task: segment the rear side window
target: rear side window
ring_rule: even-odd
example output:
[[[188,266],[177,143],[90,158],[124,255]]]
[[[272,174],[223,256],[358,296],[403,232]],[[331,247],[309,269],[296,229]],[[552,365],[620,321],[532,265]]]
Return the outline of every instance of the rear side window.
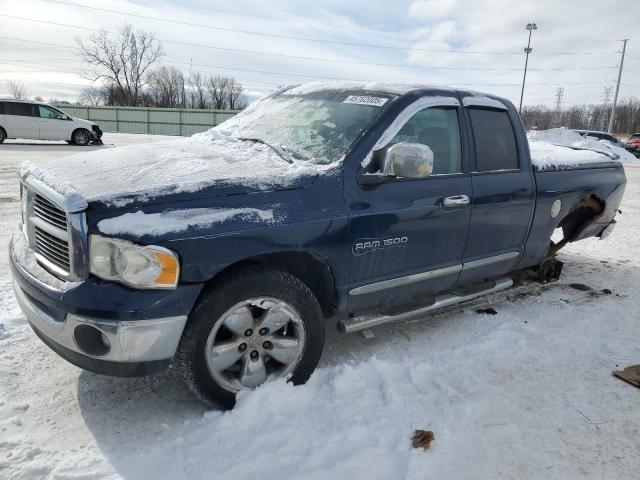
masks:
[[[34,105],[32,104],[13,102],[6,102],[6,114],[12,115],[23,116],[36,116]]]
[[[469,109],[475,143],[476,159],[476,171],[482,172],[489,171],[515,169],[519,168],[517,148],[513,128],[507,112],[501,111],[478,109]]]
[[[6,102],[0,102],[0,114],[5,114],[5,106]]]

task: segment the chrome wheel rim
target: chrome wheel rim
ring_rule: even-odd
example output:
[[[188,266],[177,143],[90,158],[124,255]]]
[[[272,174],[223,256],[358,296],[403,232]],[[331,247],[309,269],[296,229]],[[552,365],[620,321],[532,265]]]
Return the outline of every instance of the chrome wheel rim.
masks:
[[[283,300],[271,297],[254,297],[235,304],[223,314],[213,327],[207,339],[205,356],[209,372],[219,385],[231,392],[255,388],[269,379],[286,377],[293,371],[301,359],[306,339],[306,332],[300,315],[294,307]]]
[[[81,132],[77,132],[75,136],[76,143],[82,144],[88,142],[89,137],[87,133],[83,131],[79,131]]]

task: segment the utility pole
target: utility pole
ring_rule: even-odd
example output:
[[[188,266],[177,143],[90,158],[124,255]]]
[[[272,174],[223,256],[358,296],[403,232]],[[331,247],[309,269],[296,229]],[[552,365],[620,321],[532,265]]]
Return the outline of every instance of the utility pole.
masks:
[[[555,113],[554,124],[555,127],[560,127],[561,125],[562,114],[561,110],[562,106],[562,101],[564,93],[564,88],[562,87],[557,88]]]
[[[528,59],[529,55],[532,51],[532,48],[530,47],[532,31],[537,29],[537,25],[533,22],[526,25],[525,29],[529,31],[528,42],[527,47],[523,48],[526,55],[524,72],[522,86],[520,101],[519,108],[519,112],[521,115],[526,77],[528,63]]]
[[[609,106],[609,102],[611,98],[612,91],[612,87],[606,86],[603,90],[603,101],[602,108],[600,112],[596,127],[600,130],[604,131],[607,124],[607,113]]]
[[[608,133],[613,133],[616,109],[617,102],[623,67],[626,49],[626,46],[628,39],[623,39],[623,47],[617,81],[611,113],[609,123],[608,129]]]

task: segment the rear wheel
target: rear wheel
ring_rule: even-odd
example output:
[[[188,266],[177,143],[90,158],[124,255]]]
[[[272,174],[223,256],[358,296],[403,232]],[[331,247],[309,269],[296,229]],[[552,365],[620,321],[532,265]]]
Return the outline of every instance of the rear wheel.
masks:
[[[252,389],[271,379],[285,377],[295,384],[304,383],[315,369],[320,358],[324,344],[324,327],[321,310],[317,300],[305,284],[296,277],[284,272],[252,267],[221,280],[218,286],[205,293],[193,312],[181,340],[178,352],[178,365],[187,384],[197,396],[207,402],[212,402],[224,408],[232,408],[235,403],[235,396],[239,391]]]
[[[78,129],[73,132],[72,139],[73,143],[80,146],[85,146],[89,144],[91,140],[91,136],[89,132],[85,129]]]
[[[1,127],[0,128],[0,144],[3,143],[6,138],[6,134],[5,130]]]

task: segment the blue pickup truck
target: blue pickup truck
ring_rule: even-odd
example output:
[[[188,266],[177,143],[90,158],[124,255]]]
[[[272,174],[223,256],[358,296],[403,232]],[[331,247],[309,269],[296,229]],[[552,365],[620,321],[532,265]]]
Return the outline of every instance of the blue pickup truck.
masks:
[[[242,113],[209,131],[186,138],[79,154],[66,158],[23,164],[20,170],[22,224],[11,240],[10,257],[16,296],[35,333],[55,352],[81,368],[107,375],[133,376],[157,373],[173,364],[199,398],[230,409],[239,390],[255,388],[269,378],[286,377],[295,384],[305,382],[315,369],[323,350],[327,321],[348,333],[442,309],[511,286],[513,272],[528,270],[545,282],[557,278],[561,270],[554,256],[565,243],[609,234],[626,185],[622,164],[602,155],[598,161],[581,162],[583,152],[566,149],[561,158],[532,161],[525,130],[511,102],[489,94],[436,87],[347,82],[309,84],[284,88],[258,101]],[[550,240],[555,230],[562,229],[562,240]]]

